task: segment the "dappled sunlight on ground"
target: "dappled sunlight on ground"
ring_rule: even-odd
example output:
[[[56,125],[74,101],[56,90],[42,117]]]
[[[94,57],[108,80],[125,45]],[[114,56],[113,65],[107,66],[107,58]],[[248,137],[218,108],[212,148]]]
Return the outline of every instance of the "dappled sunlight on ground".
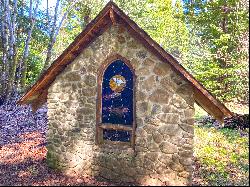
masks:
[[[243,136],[236,130],[229,129],[225,128],[221,129],[216,129],[211,126],[195,126],[195,136],[194,143],[195,141],[194,154],[195,159],[194,172],[194,183],[201,185],[247,185],[249,182],[249,143],[249,139],[248,135]]]
[[[0,106],[0,186],[16,186],[23,185],[27,186],[34,185],[58,186],[71,185],[79,185],[84,186],[89,185],[96,186],[106,186],[115,185],[111,183],[98,181],[94,178],[77,176],[73,177],[67,176],[59,171],[53,170],[46,165],[46,143],[47,121],[47,110],[46,106],[41,107],[36,113],[32,113],[30,106],[22,106],[16,105],[17,97],[3,105]]]
[[[45,146],[45,139],[41,133],[37,132],[34,132],[30,133],[25,133],[18,136],[20,143],[12,143],[3,145],[0,150],[0,163],[9,164],[15,163],[16,164],[24,161],[28,159],[38,160],[45,157],[47,151]]]
[[[43,134],[36,131],[35,132],[25,133],[18,136],[19,140],[17,143],[11,143],[0,146],[0,184],[3,185],[53,185],[95,185],[110,186],[115,185],[112,183],[102,182],[90,177],[86,177],[77,176],[73,177],[65,175],[60,172],[50,169],[47,165],[45,159],[47,151],[45,145],[45,138]]]

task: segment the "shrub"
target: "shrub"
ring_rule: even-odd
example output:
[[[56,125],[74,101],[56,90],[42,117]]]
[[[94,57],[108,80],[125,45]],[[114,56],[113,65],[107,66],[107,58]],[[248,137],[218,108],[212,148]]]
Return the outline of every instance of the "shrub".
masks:
[[[236,129],[236,128],[239,129],[244,129],[249,128],[249,114],[236,114],[236,113],[232,116],[234,117],[229,117],[224,119],[224,126],[225,128]]]

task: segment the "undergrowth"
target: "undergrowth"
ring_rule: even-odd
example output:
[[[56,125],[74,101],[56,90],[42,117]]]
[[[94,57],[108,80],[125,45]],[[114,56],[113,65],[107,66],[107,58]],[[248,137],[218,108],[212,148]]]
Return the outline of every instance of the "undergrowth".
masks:
[[[201,185],[221,185],[225,186],[230,185],[249,185],[249,139],[248,135],[249,133],[247,128],[244,137],[239,130],[223,128],[218,129],[214,127],[209,124],[204,124],[201,126],[195,126],[195,140],[194,138],[195,145],[194,149],[195,165],[195,176],[199,178]]]

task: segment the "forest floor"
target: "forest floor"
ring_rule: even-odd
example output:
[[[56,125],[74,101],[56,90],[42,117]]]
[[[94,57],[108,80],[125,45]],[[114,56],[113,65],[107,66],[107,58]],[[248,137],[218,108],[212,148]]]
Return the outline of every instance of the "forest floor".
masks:
[[[0,186],[35,185],[79,185],[83,186],[85,185],[111,186],[118,185],[110,182],[104,182],[93,178],[81,177],[70,177],[47,167],[45,159],[46,153],[46,140],[45,135],[47,130],[46,107],[40,108],[37,112],[33,114],[29,106],[17,106],[14,100],[4,105],[0,106]],[[219,128],[208,123],[207,124],[197,122],[206,114],[198,108],[195,116],[197,120],[195,127],[194,169],[193,176],[193,185],[197,186],[216,185],[248,185],[249,183],[249,131],[242,131],[223,128]],[[248,110],[244,108],[243,114]],[[237,105],[236,110],[240,109]]]

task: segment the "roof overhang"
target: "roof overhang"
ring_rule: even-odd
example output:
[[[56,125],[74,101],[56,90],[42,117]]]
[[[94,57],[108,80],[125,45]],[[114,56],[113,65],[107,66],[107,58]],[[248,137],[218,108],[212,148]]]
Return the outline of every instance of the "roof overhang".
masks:
[[[64,51],[51,65],[41,76],[38,80],[25,94],[18,102],[20,104],[31,104],[33,111],[37,110],[47,99],[48,89],[51,84],[61,72],[65,69],[67,65],[71,63],[82,51],[84,49],[106,30],[112,25],[122,25],[127,28],[128,32],[138,40],[148,49],[164,62],[168,63],[172,66],[173,70],[186,80],[192,84],[194,88],[194,98],[197,103],[205,110],[211,115],[219,121],[223,122],[224,117],[229,117],[233,115],[231,111],[222,103],[218,100],[200,83],[172,56],[168,53],[157,43],[143,30],[133,21],[120,9],[113,2],[109,2],[97,16],[95,19],[90,22],[87,26]]]

